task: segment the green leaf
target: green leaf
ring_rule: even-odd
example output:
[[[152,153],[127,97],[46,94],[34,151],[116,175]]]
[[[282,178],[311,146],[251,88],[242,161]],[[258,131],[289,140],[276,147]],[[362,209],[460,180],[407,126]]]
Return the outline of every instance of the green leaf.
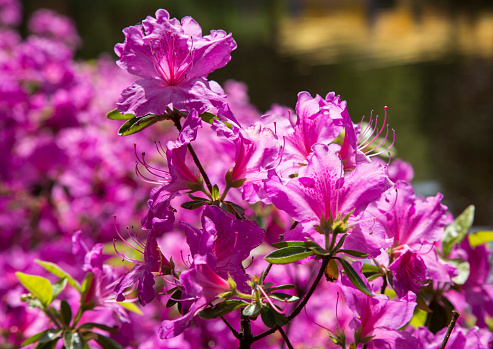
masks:
[[[181,203],[181,207],[185,209],[192,210],[193,210],[202,206],[205,204],[206,204],[206,202],[202,200],[195,200],[193,201],[186,202],[182,204]]]
[[[133,134],[139,132],[164,118],[162,116],[156,115],[150,114],[152,115],[148,115],[141,117],[133,117],[123,124],[118,131],[118,135],[125,136]]]
[[[111,338],[98,334],[96,340],[98,344],[100,344],[103,349],[123,349],[123,347]]]
[[[381,272],[380,268],[372,264],[363,263],[362,268],[362,272],[365,273],[381,273]]]
[[[271,328],[276,326],[281,326],[281,327],[287,324],[288,320],[284,314],[279,313],[273,309],[272,309],[270,305],[263,305],[261,309],[261,318],[262,320],[265,325]]]
[[[242,314],[251,318],[254,319],[258,316],[261,310],[261,306],[259,303],[255,302],[255,303],[249,305],[243,309]]]
[[[474,215],[475,207],[471,205],[465,209],[463,213],[456,218],[453,223],[445,227],[444,235],[442,239],[442,248],[445,258],[449,255],[454,245],[461,242],[464,238],[469,230],[472,224],[474,219]]]
[[[49,280],[45,278],[39,276],[31,275],[20,272],[16,272],[16,275],[23,286],[30,292],[46,307],[51,303],[53,295],[53,291],[52,286]]]
[[[359,290],[365,294],[372,297],[374,296],[365,283],[351,265],[345,260],[339,257],[335,257],[341,264],[346,274],[353,285]]]
[[[345,253],[352,256],[360,258],[368,257],[369,255],[370,254],[354,250],[344,249],[342,249],[337,252]]]
[[[271,328],[276,326],[276,321],[275,317],[274,312],[269,306],[264,305],[261,309],[261,313],[260,311],[262,321],[267,327]]]
[[[118,333],[118,330],[115,328],[107,326],[102,324],[96,323],[85,323],[77,327],[77,329],[88,329],[97,328],[105,331],[111,333]]]
[[[21,345],[21,346],[25,346],[37,342],[42,343],[46,343],[51,341],[58,337],[62,332],[62,330],[51,329],[47,329],[32,336],[26,339]]]
[[[281,285],[269,288],[265,290],[266,293],[273,292],[279,290],[288,289],[292,289],[296,288],[296,286],[292,284],[284,284],[286,285]],[[265,287],[266,284],[262,285]],[[272,284],[271,282],[270,284]]]
[[[291,302],[295,302],[299,300],[299,297],[292,295],[284,293],[278,292],[272,292],[274,293],[270,293],[269,296],[270,297],[276,300],[284,302],[284,301]]]
[[[81,294],[84,295],[88,292],[91,286],[93,278],[93,274],[94,273],[90,272],[85,275],[85,276],[81,286]]]
[[[66,300],[62,300],[61,303],[60,308],[61,318],[64,325],[69,326],[72,319],[72,312],[71,308],[69,304]]]
[[[220,317],[229,313],[243,306],[249,305],[249,303],[242,300],[227,300],[217,304],[212,308],[207,308],[201,311],[198,315],[203,319],[208,320]]]
[[[217,116],[213,114],[208,112],[204,112],[206,113],[199,114],[199,115],[202,120],[203,121],[212,125],[213,121],[213,119]]]
[[[459,285],[463,285],[467,280],[470,274],[470,266],[469,262],[462,260],[459,259],[449,260],[458,271],[458,275],[452,278],[452,280],[455,284]]]
[[[141,311],[135,303],[127,302],[117,302],[117,304],[121,306],[125,309],[139,315],[143,315],[142,311]]]
[[[298,261],[313,255],[315,254],[315,252],[305,247],[299,246],[291,246],[276,250],[267,255],[265,258],[266,261],[273,264],[286,264]]]
[[[133,114],[123,114],[119,113],[118,109],[114,109],[106,114],[107,118],[111,120],[128,120],[134,117],[136,116]]]
[[[38,343],[35,347],[35,349],[53,349],[55,348],[57,343],[60,338],[61,337],[58,337],[54,339],[46,342],[38,342]]]
[[[166,304],[166,308],[169,308],[173,306],[178,302],[177,300],[181,299],[182,294],[182,290],[180,289],[176,289],[176,291],[171,295]]]
[[[64,290],[67,284],[67,280],[65,277],[58,280],[58,281],[53,284],[52,285],[53,292],[52,297],[54,299],[56,299],[60,293]]]
[[[244,208],[234,203],[229,201],[228,201],[223,202],[227,205],[228,211],[229,212],[236,215],[241,217],[244,216],[245,210]]]
[[[51,273],[61,278],[66,278],[68,283],[79,291],[81,287],[79,283],[69,274],[57,265],[53,263],[39,260],[35,260],[35,262],[42,266],[44,268]]]
[[[489,243],[493,241],[493,231],[479,231],[477,232],[468,236],[469,240],[469,242],[472,248],[476,247],[482,244]]]
[[[68,330],[63,333],[63,342],[66,349],[84,349],[85,345],[85,343],[82,337],[77,332],[73,332],[69,330]]]
[[[280,241],[282,242],[273,243],[272,246],[276,248],[281,248],[293,246],[297,246],[306,247],[306,245],[307,241]]]
[[[62,334],[63,330],[59,329],[47,329],[49,330],[44,331],[43,335],[39,338],[38,342],[41,343],[46,343],[59,339]]]

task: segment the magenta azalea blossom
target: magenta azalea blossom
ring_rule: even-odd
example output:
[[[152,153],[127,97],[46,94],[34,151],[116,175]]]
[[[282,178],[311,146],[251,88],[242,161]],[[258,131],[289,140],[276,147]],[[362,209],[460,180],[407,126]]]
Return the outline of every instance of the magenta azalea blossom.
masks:
[[[275,114],[267,115],[263,117],[263,124],[275,130],[276,134],[280,137],[285,137],[285,148],[283,154],[283,161],[277,170],[284,176],[294,173],[297,173],[301,166],[306,164],[308,155],[312,153],[312,146],[317,143],[329,144],[334,141],[343,130],[343,112],[347,113],[345,101],[341,101],[333,92],[328,94],[324,99],[318,95],[314,98],[307,92],[300,92],[298,95],[298,101],[296,105],[296,115],[292,115],[284,109],[276,108],[273,112],[282,110],[285,114],[281,115]]]
[[[156,12],[156,18],[148,16],[140,25],[124,28],[125,43],[115,45],[115,52],[120,58],[117,64],[128,72],[141,78],[132,85],[124,90],[117,104],[120,112],[124,114],[131,113],[137,116],[143,116],[147,114],[162,114],[166,112],[167,108],[188,111],[195,109],[201,113],[209,109],[215,111],[225,103],[225,96],[223,90],[216,82],[206,80],[207,75],[213,71],[226,65],[231,57],[230,52],[236,48],[236,44],[231,35],[221,30],[212,30],[210,35],[202,36],[202,31],[197,22],[190,17],[184,17],[181,22],[174,18],[170,19],[168,11],[161,9]]]
[[[231,286],[226,279],[232,277],[240,289],[245,289],[247,277],[241,263],[249,255],[251,250],[259,245],[264,237],[264,231],[253,222],[234,218],[216,206],[207,206],[204,210],[202,218],[203,229],[198,229],[186,223],[182,223],[182,227],[185,231],[193,260],[189,270],[181,273],[179,278],[183,305],[187,312],[182,316],[174,320],[165,320],[159,329],[159,336],[164,339],[175,337],[184,331],[201,310],[207,306],[221,294],[231,291]]]
[[[234,217],[215,206],[207,206],[204,210],[202,218],[203,229],[199,230],[186,223],[182,223],[181,227],[185,230],[187,237],[187,242],[190,246],[192,256],[199,255],[204,255],[209,263],[221,277],[226,278],[230,275],[238,285],[239,290],[243,290],[247,288],[246,282],[248,278],[241,264],[249,255],[251,250],[260,245],[266,235],[263,229],[259,228],[256,223],[246,220],[240,220]]]
[[[408,290],[418,291],[420,282],[428,278],[437,281],[450,282],[455,269],[438,258],[434,247],[437,242],[441,241],[448,218],[446,214],[447,208],[441,203],[442,195],[438,194],[434,197],[430,197],[425,199],[417,198],[411,185],[403,181],[398,181],[395,186],[397,190],[389,191],[369,207],[370,211],[384,227],[387,237],[394,239],[394,246],[392,250],[389,269],[394,271],[393,287],[400,296],[406,294]]]
[[[114,289],[117,294],[116,300],[120,302],[125,300],[124,291],[128,288],[133,286],[137,283],[138,296],[139,302],[143,305],[145,305],[153,300],[155,296],[155,292],[153,287],[155,283],[153,272],[162,272],[171,267],[170,263],[162,254],[157,244],[155,231],[151,230],[148,234],[147,242],[144,244],[133,237],[133,241],[137,241],[139,248],[133,248],[142,254],[143,254],[144,260],[140,261],[127,257],[117,251],[117,254],[122,258],[135,264],[133,269],[127,274],[115,285]]]
[[[293,178],[284,185],[274,177],[265,183],[265,190],[272,199],[273,204],[279,209],[284,210],[303,226],[304,236],[288,236],[294,232],[287,233],[285,240],[301,239],[305,236],[319,241],[323,236],[313,230],[313,226],[320,224],[322,217],[333,222],[351,213],[349,224],[359,220],[372,223],[360,226],[355,230],[360,238],[364,238],[365,243],[360,247],[365,249],[374,256],[380,254],[380,248],[388,247],[388,243],[377,230],[370,231],[364,228],[378,227],[373,224],[373,219],[362,215],[369,203],[376,199],[393,185],[385,174],[385,168],[375,163],[363,163],[347,174],[344,173],[342,162],[338,155],[330,151],[328,146],[321,144],[317,144],[312,147],[314,152],[308,159],[308,165],[300,170],[297,178]],[[358,241],[352,242],[349,234],[347,243],[352,245]],[[366,230],[361,234],[361,229]]]
[[[154,184],[159,184],[161,186],[151,189],[151,198],[148,202],[149,211],[147,215],[143,218],[141,222],[144,229],[154,229],[158,235],[173,229],[173,224],[175,220],[174,215],[175,210],[170,204],[172,199],[180,194],[183,190],[191,190],[186,182],[199,185],[199,177],[185,163],[187,152],[187,144],[196,139],[198,127],[201,127],[201,120],[195,110],[188,114],[184,124],[177,140],[168,142],[166,152],[166,157],[168,164],[168,171],[158,169],[151,166],[145,161],[144,156],[138,160],[155,179],[150,180],[143,176],[137,168],[137,172],[144,181],[148,181]],[[161,150],[158,145],[158,151],[163,155]]]
[[[340,283],[346,303],[353,312],[355,316],[349,326],[354,330],[355,340],[356,343],[366,343],[365,347],[374,349],[381,348],[393,348],[397,349],[406,348],[412,349],[417,347],[417,340],[411,336],[408,332],[398,330],[407,324],[413,316],[414,310],[416,306],[416,295],[409,293],[401,299],[391,300],[385,295],[381,294],[372,297],[366,295],[355,288],[350,281],[348,277],[344,275],[341,279]],[[353,265],[362,278],[364,279],[361,273],[361,263],[356,261]]]

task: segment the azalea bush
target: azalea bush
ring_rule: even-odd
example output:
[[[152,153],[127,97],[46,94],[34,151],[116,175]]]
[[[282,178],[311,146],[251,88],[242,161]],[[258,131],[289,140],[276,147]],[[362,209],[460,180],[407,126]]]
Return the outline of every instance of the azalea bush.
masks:
[[[250,104],[245,84],[230,80],[222,86],[207,76],[226,65],[237,46],[232,35],[218,29],[204,35],[199,24],[189,16],[178,21],[162,8],[139,24],[123,29],[124,42],[115,46],[116,65],[107,56],[91,62],[73,60],[80,41],[72,21],[46,9],[35,13],[29,21],[30,35],[23,40],[14,28],[20,21],[20,4],[11,0],[0,2],[0,95],[0,142],[2,146],[0,231],[3,239],[1,260],[4,280],[0,286],[0,346],[4,348],[29,347],[44,348],[233,348],[303,348],[490,348],[492,343],[493,287],[489,284],[491,231],[471,232],[475,209],[471,205],[455,218],[442,203],[442,194],[425,198],[416,195],[411,184],[414,175],[410,164],[395,158],[395,132],[388,127],[387,111],[354,124],[348,112],[348,104],[332,91],[322,96],[300,91],[295,108],[275,104],[263,114]]]

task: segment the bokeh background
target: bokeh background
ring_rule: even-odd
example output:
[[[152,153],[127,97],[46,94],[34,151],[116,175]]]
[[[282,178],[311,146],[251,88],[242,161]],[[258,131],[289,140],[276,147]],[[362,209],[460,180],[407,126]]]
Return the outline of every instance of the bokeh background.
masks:
[[[445,202],[455,216],[471,203],[476,205],[475,226],[493,226],[493,7],[492,1],[426,0],[292,0],[288,1],[242,0],[169,0],[23,0],[25,20],[38,8],[49,8],[74,19],[83,42],[77,54],[80,59],[91,59],[105,53],[114,57],[113,46],[124,39],[121,29],[136,24],[159,8],[166,8],[173,17],[191,16],[200,23],[205,33],[212,29],[223,29],[232,33],[238,45],[231,62],[224,68],[213,73],[210,78],[222,83],[228,79],[244,81],[249,87],[251,102],[261,110],[267,110],[273,102],[294,107],[298,92],[305,90],[323,96],[333,90],[348,102],[348,108],[353,121],[359,121],[364,116],[369,117],[371,111],[383,116],[384,106],[388,106],[390,126],[396,130],[396,147],[399,157],[414,164],[415,173],[414,186],[422,195],[433,195],[439,191],[445,194]],[[20,31],[27,32],[26,21]]]

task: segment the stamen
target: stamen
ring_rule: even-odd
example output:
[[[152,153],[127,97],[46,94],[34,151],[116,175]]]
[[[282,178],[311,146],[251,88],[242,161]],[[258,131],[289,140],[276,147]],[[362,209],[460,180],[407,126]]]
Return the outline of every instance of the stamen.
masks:
[[[285,314],[287,310],[287,299],[285,299],[285,309],[282,311],[281,311],[275,306],[270,298],[263,289],[262,287],[258,286],[257,289],[259,289],[264,296],[267,301],[276,312],[280,314]]]
[[[367,154],[379,148],[386,140],[388,136],[389,131],[389,127],[387,124],[387,129],[386,134],[382,141],[381,140],[380,144],[374,147],[366,152],[364,153]],[[368,147],[369,146],[376,140],[378,135],[374,137],[372,141],[368,143],[363,147],[359,149],[361,151]]]
[[[385,152],[390,150],[393,146],[395,143],[395,131],[396,130],[392,129],[393,135],[393,140],[390,146],[387,148],[377,153],[369,155],[369,157],[371,157],[379,155]]]
[[[143,252],[131,245],[122,237],[117,228],[116,223],[116,215],[114,215],[114,223],[115,229],[118,235],[124,243],[133,249],[143,254]]]

